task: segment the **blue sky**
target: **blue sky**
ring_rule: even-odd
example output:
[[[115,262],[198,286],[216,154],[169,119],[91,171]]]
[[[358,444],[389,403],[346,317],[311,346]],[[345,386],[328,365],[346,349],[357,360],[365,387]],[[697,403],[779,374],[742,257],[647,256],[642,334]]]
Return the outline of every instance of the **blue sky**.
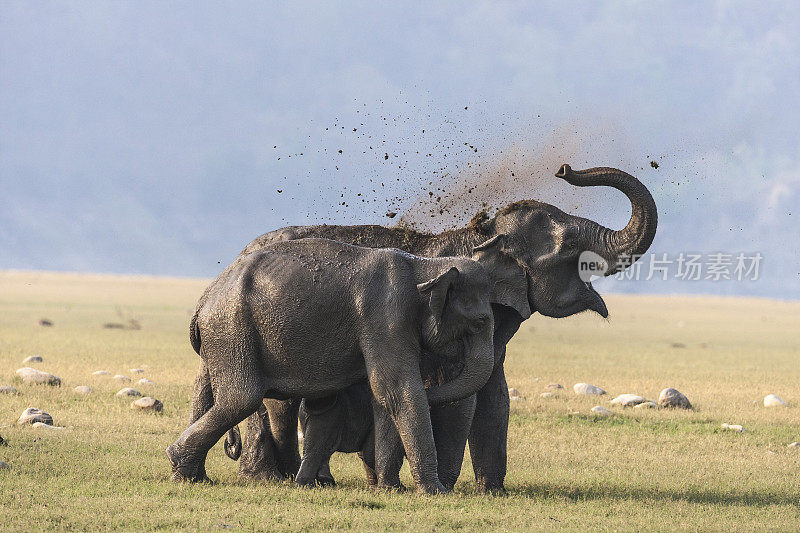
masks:
[[[629,212],[622,196],[610,190],[574,191],[550,177],[563,161],[578,167],[616,166],[639,176],[652,189],[662,215],[655,252],[761,252],[764,256],[762,279],[754,283],[605,283],[605,290],[660,292],[704,292],[800,298],[800,46],[800,4],[743,2],[544,2],[525,7],[518,3],[313,3],[173,2],[51,3],[3,2],[0,18],[0,268],[41,269],[214,276],[253,236],[284,225],[312,223],[390,223],[384,213],[393,209],[430,230],[455,224],[485,201],[494,208],[509,200],[533,197],[614,227],[624,224]],[[478,197],[458,198],[450,215],[431,219],[420,202],[432,186],[454,190],[472,182],[486,186]],[[501,177],[511,167],[518,169],[515,182]]]

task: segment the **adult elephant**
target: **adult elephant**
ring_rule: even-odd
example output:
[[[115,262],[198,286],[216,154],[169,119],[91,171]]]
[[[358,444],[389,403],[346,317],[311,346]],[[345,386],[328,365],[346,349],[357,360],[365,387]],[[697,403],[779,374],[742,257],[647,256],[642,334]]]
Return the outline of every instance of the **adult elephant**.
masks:
[[[624,269],[649,249],[657,229],[657,209],[651,194],[639,180],[621,170],[603,167],[574,171],[565,163],[555,175],[575,186],[609,186],[623,192],[632,203],[632,215],[623,230],[612,230],[590,220],[568,214],[551,205],[533,200],[515,202],[499,210],[493,218],[476,216],[467,227],[435,234],[422,233],[402,228],[371,225],[350,226],[328,225],[287,227],[267,233],[255,239],[240,253],[242,257],[273,242],[308,237],[322,237],[367,247],[396,247],[419,256],[470,256],[475,246],[496,235],[505,234],[502,254],[478,259],[496,280],[491,298],[494,317],[494,370],[487,384],[472,398],[448,405],[432,407],[431,414],[438,457],[439,477],[444,486],[452,487],[459,475],[467,439],[478,489],[482,491],[503,491],[506,471],[509,400],[503,366],[507,344],[523,322],[535,312],[558,319],[589,310],[607,318],[608,313],[605,303],[589,282],[583,282],[579,275],[579,254],[592,250],[608,263],[606,276]],[[266,400],[262,408],[248,419],[239,475],[255,478],[282,478],[295,475],[300,463],[296,430],[299,401]],[[226,450],[233,458],[237,455],[240,442],[228,442]]]

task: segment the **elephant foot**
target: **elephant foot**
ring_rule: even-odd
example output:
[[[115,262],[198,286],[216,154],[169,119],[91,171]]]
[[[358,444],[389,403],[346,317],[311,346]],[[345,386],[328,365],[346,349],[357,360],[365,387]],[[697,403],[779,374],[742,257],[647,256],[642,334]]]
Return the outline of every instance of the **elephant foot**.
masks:
[[[429,495],[446,494],[452,492],[452,489],[449,489],[437,480],[436,482],[431,482],[417,485],[417,492],[421,494]]]
[[[333,477],[327,476],[318,475],[316,482],[318,486],[325,487],[335,487],[336,483]]]
[[[194,483],[203,483],[214,484],[207,476],[203,463],[198,462],[193,463],[187,462],[181,462],[179,455],[173,444],[165,451],[172,466],[171,481],[179,483],[187,482]]]
[[[476,487],[479,493],[485,494],[489,494],[495,496],[504,496],[508,495],[508,493],[504,486],[502,482],[490,483],[485,483],[477,482]]]
[[[248,481],[258,481],[281,482],[288,480],[289,477],[276,470],[262,470],[258,471],[240,470],[238,474],[239,478]]]
[[[326,487],[335,487],[336,485],[334,478],[323,477],[319,477],[315,479],[310,479],[296,478],[294,482],[295,486],[303,488]]]
[[[369,485],[373,488],[378,491],[403,493],[407,491],[407,488],[403,484],[398,481],[396,484],[392,484],[382,483],[379,482],[373,485]]]

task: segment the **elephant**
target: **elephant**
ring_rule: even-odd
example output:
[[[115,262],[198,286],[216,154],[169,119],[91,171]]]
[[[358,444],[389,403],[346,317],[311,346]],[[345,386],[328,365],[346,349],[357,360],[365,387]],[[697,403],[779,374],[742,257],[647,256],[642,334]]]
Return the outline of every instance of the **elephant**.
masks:
[[[300,467],[295,478],[295,484],[302,486],[319,485],[335,485],[334,479],[330,472],[329,461],[333,452],[357,453],[362,461],[370,486],[376,486],[378,482],[375,470],[375,438],[372,403],[373,397],[367,382],[362,382],[353,385],[330,397],[317,399],[303,399],[300,405],[298,416],[303,435],[303,451]]]
[[[448,492],[438,479],[437,457],[428,404],[449,403],[471,395],[487,382],[494,366],[492,336],[494,325],[490,302],[491,279],[480,263],[464,257],[419,258],[401,250],[365,248],[326,239],[310,238],[276,243],[259,249],[226,269],[206,290],[190,323],[190,339],[202,362],[193,388],[191,424],[166,451],[176,481],[206,481],[206,453],[225,432],[256,411],[265,397],[278,399],[327,397],[359,381],[367,380],[375,398],[399,433],[416,486],[423,493]],[[461,372],[450,381],[425,390],[420,368],[422,355],[429,353],[442,360],[463,362]],[[496,239],[482,247],[476,247],[477,253],[498,253],[500,240]]]
[[[568,214],[549,204],[533,200],[517,201],[499,209],[491,219],[485,212],[478,213],[466,227],[435,234],[419,232],[400,227],[323,225],[286,227],[261,235],[246,246],[239,257],[243,257],[274,242],[309,237],[323,237],[367,247],[395,247],[420,256],[469,256],[476,244],[499,234],[506,234],[501,253],[478,259],[496,280],[490,296],[494,317],[494,369],[489,381],[474,396],[457,403],[432,407],[431,414],[438,456],[439,478],[447,486],[454,484],[460,473],[467,440],[478,491],[503,493],[507,459],[507,432],[509,413],[509,399],[504,371],[505,347],[523,322],[536,312],[548,317],[559,318],[590,310],[605,318],[609,315],[604,301],[590,283],[580,278],[578,262],[582,251],[593,251],[606,262],[605,276],[625,269],[647,251],[655,236],[658,218],[656,205],[648,189],[635,177],[616,168],[600,167],[577,171],[564,163],[555,175],[574,186],[610,186],[626,194],[632,206],[631,218],[622,230],[612,230],[588,219]],[[244,477],[267,479],[293,477],[300,465],[296,428],[299,401],[265,400],[263,407],[247,420],[247,429],[239,472]],[[239,440],[238,430],[229,436],[234,444]]]

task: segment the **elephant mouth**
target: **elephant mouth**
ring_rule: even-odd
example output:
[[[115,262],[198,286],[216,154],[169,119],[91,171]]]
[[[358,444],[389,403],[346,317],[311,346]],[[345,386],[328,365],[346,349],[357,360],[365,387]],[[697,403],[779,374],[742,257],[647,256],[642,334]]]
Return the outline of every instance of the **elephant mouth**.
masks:
[[[604,318],[608,318],[609,313],[606,305],[603,299],[600,294],[596,291],[590,282],[587,282],[586,285],[589,291],[590,299],[588,310],[594,311]]]
[[[528,291],[527,296],[531,313],[539,312],[541,315],[553,318],[564,318],[585,311],[593,311],[604,318],[608,318],[609,312],[607,307],[602,297],[594,288],[590,282],[579,281],[583,288],[582,295],[578,298],[566,305],[560,305],[555,302],[546,307],[537,304],[533,299],[534,288],[530,274],[526,267],[525,272]]]

